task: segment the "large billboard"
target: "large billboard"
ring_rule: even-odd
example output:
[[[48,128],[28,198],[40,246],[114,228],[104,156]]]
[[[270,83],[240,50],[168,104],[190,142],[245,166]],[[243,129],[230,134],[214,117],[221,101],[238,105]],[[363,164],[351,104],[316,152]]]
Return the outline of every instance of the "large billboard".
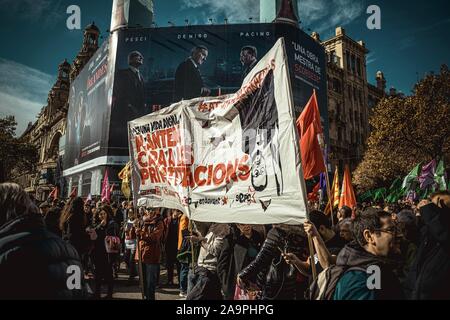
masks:
[[[250,223],[267,224],[282,223],[299,224],[305,220],[306,191],[304,185],[298,146],[295,142],[298,138],[293,109],[293,99],[288,76],[288,66],[283,38],[278,40],[275,45],[254,67],[244,79],[242,86],[235,93],[218,97],[204,97],[181,101],[163,109],[129,122],[129,133],[133,175],[133,197],[139,206],[174,208],[184,211],[193,221],[227,223]]]
[[[245,47],[254,49],[256,62],[265,55],[280,37],[285,37],[286,51],[289,66],[290,84],[293,90],[295,118],[298,116],[312,94],[313,88],[316,89],[325,135],[328,136],[328,124],[325,52],[323,47],[302,31],[292,26],[285,24],[266,23],[262,24],[214,25],[158,28],[133,28],[116,30],[103,44],[71,85],[64,165],[64,175],[68,176],[96,166],[114,164],[123,164],[129,156],[127,122],[168,106],[175,102],[201,96],[217,96],[236,92],[241,86],[245,76],[256,63],[247,59],[249,50],[240,50]],[[195,51],[199,47],[204,49]]]
[[[78,76],[71,84],[69,99],[69,109],[68,113],[66,141],[64,157],[64,169],[73,168],[94,159],[107,155],[109,123],[110,102],[108,102],[108,92],[112,87],[112,77],[108,77],[108,41],[105,41]]]
[[[112,109],[111,113],[110,150],[115,155],[124,156],[128,155],[127,131],[127,122],[180,101],[202,96],[217,96],[236,92],[240,88],[245,76],[256,63],[248,63],[242,55],[241,48],[248,47],[256,49],[256,61],[266,54],[280,36],[285,38],[291,85],[293,89],[295,116],[298,116],[312,94],[313,89],[316,89],[325,133],[328,137],[328,123],[325,52],[323,47],[302,31],[290,25],[268,23],[262,24],[215,25],[140,29],[126,29],[118,31],[118,37]],[[244,55],[248,53],[248,49],[243,51]]]

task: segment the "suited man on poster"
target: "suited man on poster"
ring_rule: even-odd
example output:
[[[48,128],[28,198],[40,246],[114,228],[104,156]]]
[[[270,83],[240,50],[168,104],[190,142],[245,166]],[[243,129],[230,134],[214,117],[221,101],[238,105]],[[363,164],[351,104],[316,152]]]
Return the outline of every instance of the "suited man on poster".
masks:
[[[120,111],[120,117],[125,118],[129,121],[140,117],[146,114],[145,95],[145,89],[144,80],[139,69],[143,64],[144,59],[142,54],[138,51],[133,51],[128,56],[128,61],[129,67],[118,71],[116,77],[116,103]]]
[[[206,60],[208,55],[208,49],[204,46],[197,46],[192,49],[190,57],[181,63],[177,68],[175,76],[174,93],[174,103],[183,100],[187,100],[198,97],[207,96],[211,93],[211,90],[205,87],[200,73],[199,68]]]

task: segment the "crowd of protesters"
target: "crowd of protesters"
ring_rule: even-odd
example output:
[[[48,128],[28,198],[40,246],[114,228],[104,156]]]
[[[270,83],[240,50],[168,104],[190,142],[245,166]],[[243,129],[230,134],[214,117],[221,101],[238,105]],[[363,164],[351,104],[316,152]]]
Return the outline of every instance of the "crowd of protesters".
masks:
[[[52,200],[37,204],[17,184],[5,183],[0,186],[0,299],[100,299],[103,285],[106,285],[107,299],[113,298],[115,280],[123,262],[130,283],[137,283],[140,277],[144,299],[154,300],[158,286],[179,287],[179,297],[188,300],[302,300],[306,299],[351,300],[422,299],[450,299],[450,195],[448,191],[437,192],[418,203],[402,201],[394,205],[363,203],[353,208],[343,207],[336,211],[333,219],[315,206],[309,213],[309,219],[301,225],[255,225],[202,223],[190,221],[187,216],[176,209],[135,207],[132,201],[111,204],[106,201],[71,198],[66,201]],[[74,290],[67,287],[67,267],[77,265],[82,271],[82,285]],[[167,283],[160,284],[161,264],[167,272]],[[94,283],[90,294],[87,283]]]

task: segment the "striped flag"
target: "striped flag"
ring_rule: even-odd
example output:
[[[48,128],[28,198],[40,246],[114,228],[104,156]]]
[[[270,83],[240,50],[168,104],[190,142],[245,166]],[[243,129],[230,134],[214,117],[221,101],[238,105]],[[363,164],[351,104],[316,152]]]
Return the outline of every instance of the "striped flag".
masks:
[[[330,214],[332,210],[330,209],[337,207],[339,204],[340,197],[339,182],[339,178],[338,167],[336,166],[335,172],[331,189],[331,199],[329,199],[328,203],[325,209],[325,214]]]

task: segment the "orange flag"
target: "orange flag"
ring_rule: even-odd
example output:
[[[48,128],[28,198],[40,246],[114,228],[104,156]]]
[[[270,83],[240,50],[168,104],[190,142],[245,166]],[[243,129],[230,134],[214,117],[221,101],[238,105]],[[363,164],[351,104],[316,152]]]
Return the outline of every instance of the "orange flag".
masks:
[[[321,127],[320,114],[317,101],[316,91],[314,89],[313,94],[296,122],[300,137],[300,148],[303,172],[305,181],[306,180],[310,179],[319,174],[326,171],[325,164],[323,157],[322,151],[319,144],[318,135],[324,133]]]
[[[342,208],[343,206],[347,206],[353,209],[356,205],[356,199],[353,187],[351,181],[351,176],[349,168],[347,164],[345,167],[343,180],[340,199],[338,208]]]

